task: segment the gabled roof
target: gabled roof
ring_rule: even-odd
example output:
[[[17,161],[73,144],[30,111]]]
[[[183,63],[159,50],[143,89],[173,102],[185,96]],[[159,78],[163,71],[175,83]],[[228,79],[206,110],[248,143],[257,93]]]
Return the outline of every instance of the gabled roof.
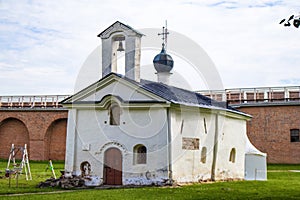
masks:
[[[162,83],[141,79],[141,81],[137,82],[124,76],[120,74],[114,73],[110,73],[95,83],[90,86],[94,85],[111,76],[116,76],[133,84],[137,86],[142,89],[162,98],[171,103],[181,105],[206,108],[215,109],[227,110],[236,113],[249,117],[252,117],[244,113],[229,106],[228,106],[226,102],[220,102],[195,92],[168,85]],[[73,95],[61,102],[63,104],[68,101],[72,99],[73,96],[82,92],[87,89],[84,89]]]
[[[130,30],[141,36],[143,36],[143,34],[129,26],[130,25],[127,25],[118,21],[117,21],[111,25],[99,34],[98,33],[97,37],[101,37],[101,38],[106,35],[116,27],[118,26],[124,29],[129,30]]]

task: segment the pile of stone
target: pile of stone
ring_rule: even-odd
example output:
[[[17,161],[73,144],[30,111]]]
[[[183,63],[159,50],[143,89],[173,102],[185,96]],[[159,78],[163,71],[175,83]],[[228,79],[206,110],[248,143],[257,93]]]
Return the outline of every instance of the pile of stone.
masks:
[[[85,188],[85,181],[82,177],[78,176],[75,176],[66,178],[62,176],[58,179],[51,178],[46,180],[47,181],[41,182],[39,183],[37,187],[41,188],[52,187],[60,187],[66,189],[81,188]]]
[[[36,186],[39,188],[54,187],[59,186],[59,180],[61,179],[57,179],[51,178],[43,182],[41,182]]]
[[[85,186],[85,181],[82,177],[78,176],[74,176],[76,177],[62,178],[60,182],[60,187],[65,189],[80,188],[84,188]]]

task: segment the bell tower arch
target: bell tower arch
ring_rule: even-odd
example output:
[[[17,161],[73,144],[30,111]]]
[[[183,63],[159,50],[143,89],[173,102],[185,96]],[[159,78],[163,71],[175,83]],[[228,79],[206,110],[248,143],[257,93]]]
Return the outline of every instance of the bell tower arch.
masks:
[[[118,52],[123,51],[125,52],[125,75],[126,77],[139,82],[140,80],[140,68],[141,46],[141,38],[143,35],[129,26],[117,21],[102,32],[98,36],[102,41],[102,77],[103,77],[112,72],[116,73],[118,68],[117,64],[118,64],[117,60]]]

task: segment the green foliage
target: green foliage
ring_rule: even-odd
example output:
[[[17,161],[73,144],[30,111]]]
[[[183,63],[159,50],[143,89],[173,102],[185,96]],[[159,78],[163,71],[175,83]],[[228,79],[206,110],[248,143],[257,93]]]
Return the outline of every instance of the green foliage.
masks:
[[[300,197],[299,189],[300,187],[300,173],[288,171],[291,170],[300,170],[300,165],[268,165],[268,181],[239,181],[227,182],[205,183],[174,187],[144,187],[138,188],[106,189],[65,190],[54,188],[40,189],[35,187],[39,182],[51,177],[51,170],[45,170],[49,162],[31,162],[31,166],[33,178],[33,181],[26,181],[23,174],[20,178],[20,183],[17,189],[15,185],[15,180],[13,180],[11,188],[8,187],[8,179],[4,178],[0,179],[0,199],[73,199],[71,200],[79,199],[295,199]],[[59,171],[64,168],[62,162],[52,162],[57,176],[61,175]],[[6,161],[0,161],[0,172],[6,169]],[[3,196],[6,194],[23,194],[20,196]],[[1,172],[0,177],[5,175]],[[46,194],[41,194],[41,192],[46,192]]]

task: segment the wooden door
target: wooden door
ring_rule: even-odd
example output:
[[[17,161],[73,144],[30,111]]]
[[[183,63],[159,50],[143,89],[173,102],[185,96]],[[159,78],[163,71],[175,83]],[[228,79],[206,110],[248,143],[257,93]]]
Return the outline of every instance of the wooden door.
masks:
[[[122,155],[120,151],[116,148],[111,148],[107,150],[106,149],[104,156],[104,184],[111,185],[122,185]]]

